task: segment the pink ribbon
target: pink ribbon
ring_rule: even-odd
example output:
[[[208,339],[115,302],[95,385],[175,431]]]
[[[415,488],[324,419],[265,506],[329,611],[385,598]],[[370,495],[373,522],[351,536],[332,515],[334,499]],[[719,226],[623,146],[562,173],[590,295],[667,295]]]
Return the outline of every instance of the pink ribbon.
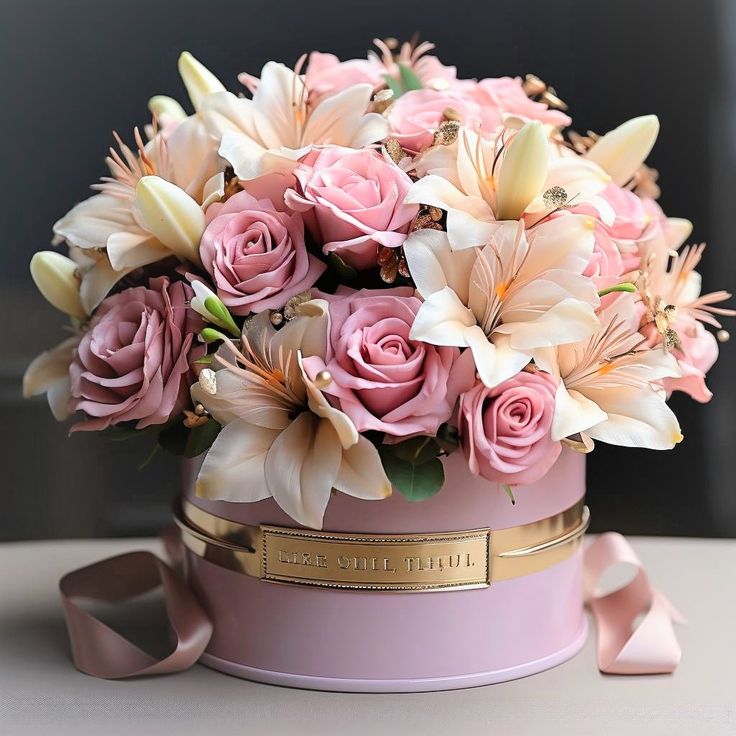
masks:
[[[170,567],[150,552],[140,551],[116,556],[73,571],[64,576],[59,583],[74,663],[81,672],[97,677],[111,679],[176,672],[189,668],[197,661],[206,648],[212,633],[212,623],[190,588]],[[153,589],[162,585],[167,617],[176,642],[171,653],[157,660],[78,605],[83,600],[110,603],[119,603]]]
[[[132,552],[107,559],[69,573],[60,580],[60,587],[74,663],[79,670],[93,676],[111,679],[178,672],[192,666],[204,651],[212,634],[211,621],[189,587],[168,565],[149,552]],[[584,576],[587,603],[596,621],[598,633],[597,647],[599,668],[603,673],[624,674],[656,674],[674,672],[680,660],[681,651],[673,630],[673,621],[684,623],[683,618],[662,594],[651,585],[641,563],[625,538],[618,533],[607,533],[596,538],[585,551]],[[152,589],[162,585],[168,620],[175,637],[173,652],[161,659],[155,659],[78,605],[83,599],[117,604]],[[631,581],[610,593],[599,593],[600,579],[608,569],[622,563],[634,567],[635,575]],[[169,535],[166,546],[175,562],[181,551],[176,539]]]
[[[587,603],[596,622],[598,635],[597,652],[599,670],[605,673],[631,675],[673,673],[681,660],[681,649],[675,636],[673,622],[685,623],[684,619],[663,594],[652,586],[640,561],[626,539],[618,533],[611,532],[600,535],[586,548],[584,562],[584,580]],[[612,592],[600,593],[601,577],[613,567],[622,564],[632,567],[635,574],[631,580]]]

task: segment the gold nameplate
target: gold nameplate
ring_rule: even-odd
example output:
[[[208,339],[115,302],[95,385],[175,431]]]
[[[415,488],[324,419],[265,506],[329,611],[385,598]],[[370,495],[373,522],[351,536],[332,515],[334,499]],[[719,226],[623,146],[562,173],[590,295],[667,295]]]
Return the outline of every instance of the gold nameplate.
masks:
[[[490,530],[486,529],[436,535],[372,535],[313,532],[263,525],[263,578],[267,580],[348,589],[387,590],[421,590],[480,587],[490,583],[489,560]]]
[[[589,522],[589,513],[582,500],[555,515],[515,527],[421,534],[366,534],[316,531],[267,525],[240,524],[212,514],[184,499],[176,519],[182,534],[182,541],[189,551],[207,561],[230,570],[267,581],[343,589],[420,592],[484,587],[497,582],[535,573],[567,559],[579,549]]]

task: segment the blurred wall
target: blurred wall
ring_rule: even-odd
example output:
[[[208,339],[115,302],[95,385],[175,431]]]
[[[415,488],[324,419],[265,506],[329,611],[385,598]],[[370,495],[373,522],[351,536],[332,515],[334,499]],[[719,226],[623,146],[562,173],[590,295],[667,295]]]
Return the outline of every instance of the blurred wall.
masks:
[[[711,242],[704,263],[705,289],[736,287],[736,249],[732,232],[736,175],[736,4],[727,0],[599,0],[595,3],[572,0],[514,0],[434,2],[247,0],[193,0],[101,2],[93,0],[0,0],[0,170],[2,174],[0,269],[0,307],[4,316],[0,392],[4,478],[0,539],[153,533],[165,520],[178,483],[176,460],[159,455],[143,472],[136,469],[151,449],[138,439],[114,443],[81,433],[67,439],[67,429],[55,423],[41,400],[26,402],[20,398],[20,377],[31,357],[60,340],[63,320],[35,292],[26,268],[33,251],[49,246],[52,223],[89,192],[88,187],[104,170],[103,160],[113,128],[129,139],[133,126],[148,122],[146,100],[159,92],[186,99],[175,69],[179,51],[189,49],[235,90],[238,71],[256,72],[270,58],[292,64],[302,52],[314,49],[333,52],[344,58],[363,55],[374,37],[410,38],[415,31],[435,43],[441,60],[458,66],[461,77],[514,75],[532,71],[551,83],[569,104],[577,130],[604,131],[633,116],[654,111],[661,118],[662,133],[649,162],[661,171],[662,205],[668,213],[695,221],[694,239]],[[723,345],[722,358],[708,379],[717,399],[705,408],[680,395],[673,400],[687,440],[669,454],[599,446],[589,463],[589,496],[596,530],[612,528],[631,533],[736,536],[735,345]]]

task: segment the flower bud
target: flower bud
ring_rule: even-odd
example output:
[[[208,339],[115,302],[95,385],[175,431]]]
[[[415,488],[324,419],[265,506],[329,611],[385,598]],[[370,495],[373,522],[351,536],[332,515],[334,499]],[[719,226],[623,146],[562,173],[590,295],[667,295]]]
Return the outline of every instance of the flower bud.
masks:
[[[547,136],[543,125],[537,120],[525,124],[515,136],[506,150],[497,183],[497,209],[496,216],[498,220],[517,220],[529,204],[541,191],[546,182],[549,156]]]
[[[205,217],[198,203],[178,186],[157,176],[145,176],[137,183],[135,201],[144,227],[180,258],[199,264],[199,243],[205,228]]]
[[[187,117],[186,113],[179,103],[173,98],[163,95],[157,95],[150,99],[148,105],[150,111],[154,117],[158,120],[165,118],[178,121],[183,120]]]
[[[226,330],[236,337],[240,337],[240,331],[227,308],[215,293],[201,281],[193,281],[191,285],[195,295],[190,302],[191,308],[199,314],[207,321],[220,327]]]
[[[50,304],[64,313],[82,320],[87,316],[80,299],[80,279],[77,272],[77,264],[69,258],[55,251],[41,251],[34,254],[30,263],[30,269],[31,275],[38,289]]]
[[[614,183],[621,186],[630,180],[649,154],[656,140],[659,130],[659,122],[656,115],[646,115],[629,120],[600,138],[586,154],[586,158],[596,163],[611,176]]]
[[[178,69],[195,111],[198,111],[204,98],[210,94],[226,90],[217,78],[188,52],[183,52],[180,56],[178,62]]]

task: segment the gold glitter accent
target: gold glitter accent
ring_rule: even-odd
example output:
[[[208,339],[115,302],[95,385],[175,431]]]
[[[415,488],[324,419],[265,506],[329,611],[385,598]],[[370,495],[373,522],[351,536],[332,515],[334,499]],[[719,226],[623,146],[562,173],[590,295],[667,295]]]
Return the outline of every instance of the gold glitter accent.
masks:
[[[454,108],[450,107],[446,107],[443,111],[443,116],[446,120],[451,121],[461,122],[461,116],[459,112]]]
[[[717,340],[722,343],[728,342],[730,338],[730,333],[724,329],[720,329],[716,334]]]
[[[397,265],[398,274],[404,278],[410,278],[411,275],[408,266],[406,259],[402,256],[398,261],[398,267]]]
[[[417,230],[424,229],[441,230],[443,229],[441,224],[433,219],[431,215],[421,210],[412,224],[411,229],[412,232]]]
[[[391,261],[394,256],[393,249],[383,246],[379,246],[377,254],[377,263],[382,266]]]
[[[312,299],[312,295],[310,291],[304,291],[289,299],[283,309],[283,315],[285,320],[290,321],[295,317],[297,308],[302,304],[311,300]]]
[[[393,102],[394,100],[394,92],[390,89],[379,90],[374,96],[372,103],[372,111],[380,114],[386,111]]]
[[[438,222],[442,219],[444,213],[440,208],[432,206],[427,208],[427,213],[433,221]]]
[[[670,327],[667,327],[664,332],[663,337],[663,344],[665,352],[670,352],[671,350],[676,348],[681,349],[681,343],[678,335],[676,331]]]
[[[542,196],[545,205],[552,210],[564,206],[568,199],[568,195],[564,188],[560,186],[553,186],[545,191]]]
[[[398,258],[396,253],[391,249],[391,254],[389,259],[385,263],[381,265],[380,272],[380,276],[381,280],[388,284],[393,284],[396,280],[398,273]]]
[[[194,408],[194,413],[198,416],[203,416],[207,414],[208,413],[204,406],[200,403],[197,403]]]
[[[277,311],[273,311],[270,316],[270,321],[273,326],[277,327],[281,326],[284,322],[284,315]]]
[[[567,110],[568,106],[564,101],[560,99],[553,87],[549,86],[537,76],[533,74],[527,74],[522,86],[527,96],[536,101],[546,104],[550,109]]]
[[[206,394],[214,396],[217,392],[217,385],[216,372],[209,368],[203,368],[199,374],[198,381],[199,385]]]
[[[183,423],[186,428],[191,429],[201,425],[205,424],[209,421],[209,417],[204,415],[199,415],[194,412],[188,410],[184,410],[185,417]]]
[[[397,139],[389,138],[384,144],[386,151],[390,158],[398,165],[407,156]]]
[[[440,125],[434,136],[433,145],[450,145],[456,141],[461,127],[459,122],[455,120],[445,120]]]
[[[225,181],[222,201],[225,201],[235,194],[241,191],[238,178],[235,174],[233,168],[228,166],[225,170],[223,175]]]

